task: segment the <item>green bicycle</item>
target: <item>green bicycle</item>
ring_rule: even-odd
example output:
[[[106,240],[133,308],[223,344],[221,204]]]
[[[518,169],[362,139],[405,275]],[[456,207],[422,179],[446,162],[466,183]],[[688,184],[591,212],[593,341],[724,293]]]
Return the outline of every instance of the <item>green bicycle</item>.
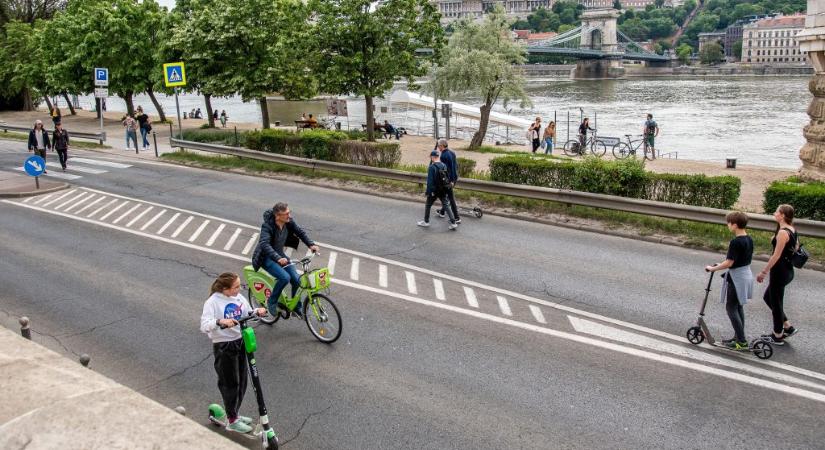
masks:
[[[300,260],[290,260],[288,265],[302,265],[302,271],[299,289],[294,297],[289,298],[286,292],[286,288],[281,292],[277,306],[277,312],[274,316],[270,313],[260,318],[261,322],[271,325],[281,319],[287,319],[292,316],[295,308],[303,296],[303,311],[299,311],[303,317],[311,333],[320,341],[327,344],[333,343],[340,337],[342,330],[342,321],[337,305],[327,296],[331,280],[331,275],[328,268],[311,269],[311,261],[318,253],[314,253]],[[254,309],[256,303],[265,308],[269,297],[275,284],[275,278],[262,268],[257,271],[250,265],[243,268],[250,304]]]

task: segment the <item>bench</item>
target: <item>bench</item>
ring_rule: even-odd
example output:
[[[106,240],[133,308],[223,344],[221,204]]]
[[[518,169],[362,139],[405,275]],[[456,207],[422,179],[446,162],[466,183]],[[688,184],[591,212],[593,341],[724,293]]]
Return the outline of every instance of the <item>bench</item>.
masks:
[[[301,131],[303,129],[310,129],[319,128],[322,126],[317,122],[313,122],[305,120],[295,120],[296,129],[297,131]]]

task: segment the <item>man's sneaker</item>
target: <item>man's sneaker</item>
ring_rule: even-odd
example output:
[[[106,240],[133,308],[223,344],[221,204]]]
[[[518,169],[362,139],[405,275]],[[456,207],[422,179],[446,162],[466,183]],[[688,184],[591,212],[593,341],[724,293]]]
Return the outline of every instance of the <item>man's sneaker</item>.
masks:
[[[254,422],[252,418],[245,416],[239,415],[237,419],[239,421],[244,423],[248,425],[250,425]]]
[[[731,338],[727,339],[723,339],[721,340],[721,344],[725,346],[729,346],[732,343],[736,342],[736,339],[734,338]]]
[[[798,331],[798,329],[793,326],[791,326],[791,327],[783,329],[783,339],[795,335]]]
[[[460,224],[462,222],[460,218],[456,218],[455,223]]]
[[[775,337],[772,333],[770,334],[765,334],[761,336],[762,339],[767,342],[777,346],[781,346],[785,345],[784,338],[779,338]]]
[[[251,426],[245,423],[238,418],[233,422],[226,426],[226,430],[241,433],[250,433],[253,429]]]
[[[737,351],[748,351],[749,349],[748,343],[747,341],[739,342],[733,340],[723,345],[729,349]]]
[[[452,223],[447,227],[451,230],[454,230],[458,228],[458,224],[456,223]]]
[[[446,215],[444,211],[440,210],[436,210],[435,212],[438,218],[444,218]]]
[[[430,223],[426,221],[422,220],[417,222],[417,225],[421,227],[429,227],[430,225]]]
[[[304,316],[303,315],[303,307],[302,303],[298,303],[295,308],[291,313],[292,315],[300,320],[303,320]]]

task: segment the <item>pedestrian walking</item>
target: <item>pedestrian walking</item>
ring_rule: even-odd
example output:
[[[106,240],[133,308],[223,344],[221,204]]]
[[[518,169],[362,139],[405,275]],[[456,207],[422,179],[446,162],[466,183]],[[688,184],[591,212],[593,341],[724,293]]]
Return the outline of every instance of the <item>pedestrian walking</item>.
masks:
[[[531,140],[532,146],[532,152],[536,153],[541,144],[541,140],[540,136],[542,128],[541,125],[541,117],[536,117],[534,122],[528,129],[528,133]]]
[[[202,119],[202,113],[200,108],[197,108],[197,109],[194,114],[194,117],[197,119]]]
[[[69,134],[63,127],[61,122],[59,122],[55,125],[55,129],[52,136],[52,149],[57,152],[62,169],[65,172],[67,165],[69,145]]]
[[[56,104],[54,105],[52,109],[51,114],[52,121],[55,126],[62,121],[62,115],[60,110],[57,106]]]
[[[651,154],[651,159],[656,159],[655,142],[655,137],[657,137],[659,133],[659,129],[658,125],[654,119],[653,121],[653,114],[648,113],[644,124],[643,131],[644,138],[647,146]]]
[[[33,129],[30,131],[28,139],[28,148],[30,152],[33,152],[37,155],[46,160],[47,150],[51,148],[51,144],[49,138],[48,133],[45,129],[41,120],[36,120]],[[44,170],[44,174],[48,172]]]
[[[213,115],[213,121],[218,121],[219,119],[219,115],[218,110],[214,110]]]
[[[134,142],[136,152],[138,148],[137,137],[137,127],[138,129],[137,121],[133,118],[132,114],[127,114],[126,118],[124,119],[122,123],[125,128],[126,134],[126,149],[129,150],[130,149],[129,144],[130,140]]]
[[[226,428],[229,431],[248,433],[252,431],[252,419],[239,414],[247,385],[247,362],[243,340],[239,326],[238,319],[251,313],[252,311],[246,298],[240,293],[241,281],[237,274],[227,272],[219,275],[212,284],[209,297],[204,304],[201,317],[200,330],[210,338],[213,344],[214,368],[218,378],[218,388],[221,394],[228,421]],[[256,308],[254,313],[260,316],[266,315],[266,308]]]
[[[543,145],[545,149],[545,154],[552,154],[552,152],[556,134],[556,125],[554,121],[550,121],[547,127],[545,128],[543,136]]]
[[[225,129],[228,118],[227,114],[225,110],[222,110],[220,116],[220,122],[223,128]]]
[[[148,139],[148,135],[152,128],[151,122],[149,117],[143,110],[140,105],[137,110],[138,114],[136,118],[138,122],[142,140],[142,147],[144,150],[148,149],[150,145]],[[128,139],[127,141],[127,148],[128,146]]]
[[[746,231],[748,216],[742,212],[736,211],[728,214],[726,218],[727,227],[736,236],[730,241],[725,261],[718,264],[704,267],[707,271],[712,272],[727,269],[721,289],[721,302],[725,304],[727,313],[734,331],[734,336],[729,339],[723,339],[722,344],[731,349],[741,351],[749,351],[749,347],[745,332],[745,319],[743,306],[752,298],[754,279],[751,269],[751,264],[753,252],[753,241]]]
[[[776,230],[772,241],[773,252],[766,266],[757,276],[757,281],[761,284],[768,275],[769,281],[764,293],[763,299],[772,312],[773,332],[762,336],[775,345],[784,345],[784,339],[793,335],[798,331],[789,321],[784,311],[784,302],[785,288],[794,279],[794,268],[791,262],[791,257],[798,248],[798,236],[793,225],[794,209],[791,205],[783,204],[778,206],[773,216],[777,224]]]
[[[417,222],[417,225],[423,227],[430,227],[429,221],[431,209],[436,199],[440,200],[443,209],[449,217],[449,229],[454,230],[458,227],[450,204],[448,199],[447,192],[450,188],[448,170],[445,164],[439,161],[440,156],[438,150],[433,150],[430,154],[430,163],[427,180],[425,213],[424,220]]]
[[[440,160],[447,168],[450,184],[450,188],[447,192],[447,197],[456,223],[461,223],[461,219],[458,213],[458,208],[454,196],[454,189],[458,179],[458,168],[456,155],[448,146],[448,141],[445,139],[440,139],[437,144],[437,149],[440,153]],[[441,209],[436,210],[436,214],[440,219],[446,216],[443,205]]]

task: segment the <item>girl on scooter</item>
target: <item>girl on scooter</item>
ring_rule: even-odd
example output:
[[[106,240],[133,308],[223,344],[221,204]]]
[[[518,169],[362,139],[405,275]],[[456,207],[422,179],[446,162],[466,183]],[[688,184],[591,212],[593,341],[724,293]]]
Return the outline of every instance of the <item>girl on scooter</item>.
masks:
[[[784,339],[795,334],[798,330],[791,325],[784,313],[784,297],[785,287],[794,279],[794,268],[789,258],[798,247],[798,237],[793,225],[794,209],[791,205],[783,204],[778,206],[773,216],[777,223],[777,229],[772,240],[773,252],[766,266],[757,277],[757,282],[762,283],[769,273],[769,280],[763,298],[771,310],[773,322],[773,333],[762,336],[775,345],[784,345]]]
[[[209,297],[204,304],[200,328],[202,332],[207,334],[213,343],[214,367],[218,377],[218,385],[223,401],[228,420],[226,430],[248,434],[253,430],[251,418],[239,415],[240,407],[247,387],[247,362],[243,341],[237,320],[252,311],[247,300],[240,292],[241,280],[237,274],[227,272],[220,275],[212,284]],[[262,317],[267,313],[265,308],[256,308],[255,313]]]
[[[721,291],[721,302],[725,303],[726,310],[734,330],[734,338],[722,340],[722,344],[733,350],[748,351],[749,347],[745,334],[744,327],[745,321],[743,305],[752,297],[753,283],[753,276],[750,265],[752,260],[753,250],[753,241],[746,231],[748,217],[744,212],[730,212],[726,217],[727,227],[736,235],[729,243],[726,259],[722,262],[712,266],[706,266],[706,271],[713,272],[727,269]]]

